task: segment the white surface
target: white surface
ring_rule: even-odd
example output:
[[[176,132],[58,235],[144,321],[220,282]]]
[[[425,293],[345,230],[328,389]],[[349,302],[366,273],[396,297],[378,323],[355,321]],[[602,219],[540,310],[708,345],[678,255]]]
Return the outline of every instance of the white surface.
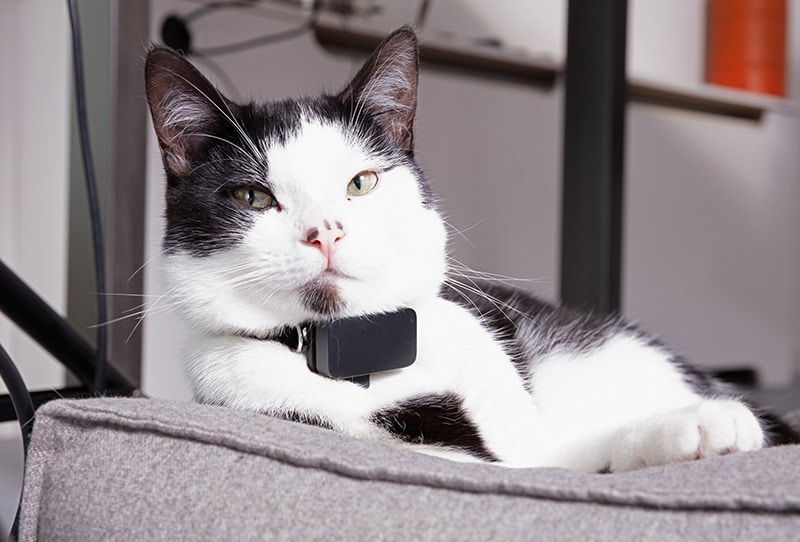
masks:
[[[66,300],[66,243],[69,99],[70,69],[67,44],[68,26],[65,7],[60,4],[54,9],[50,2],[39,0],[30,2],[8,2],[0,5],[0,66],[5,74],[0,81],[0,182],[0,258],[57,310],[64,313]],[[33,389],[61,385],[63,379],[54,362],[0,315],[0,341],[19,366],[27,385]]]
[[[676,84],[697,84],[703,80],[705,65],[705,2],[694,0],[631,0],[629,4],[628,23],[628,73],[633,76]]]
[[[42,0],[16,1],[0,3],[0,117],[0,254],[0,258],[53,306],[64,313],[66,298],[66,248],[67,178],[70,65],[68,53],[68,26],[65,4]],[[0,341],[18,365],[27,385],[34,390],[63,385],[63,372],[50,357],[0,315]],[[16,507],[22,475],[22,453],[18,427],[13,423],[0,424],[0,528],[4,537],[11,524]],[[0,393],[5,393],[5,388],[0,381]]]
[[[628,152],[626,160],[626,238],[624,254],[625,312],[659,332],[671,344],[697,362],[714,367],[757,366],[764,385],[776,387],[790,382],[797,344],[793,331],[798,326],[798,222],[796,209],[800,200],[796,146],[800,136],[798,117],[772,114],[759,123],[645,106],[633,106],[628,121]]]
[[[566,48],[566,0],[529,0],[523,3],[516,0],[471,1],[455,0],[433,0],[431,4],[427,20],[422,32],[423,36],[432,36],[437,37],[450,36],[459,41],[472,42],[483,39],[495,39],[506,49],[512,52],[544,57],[563,64]]]

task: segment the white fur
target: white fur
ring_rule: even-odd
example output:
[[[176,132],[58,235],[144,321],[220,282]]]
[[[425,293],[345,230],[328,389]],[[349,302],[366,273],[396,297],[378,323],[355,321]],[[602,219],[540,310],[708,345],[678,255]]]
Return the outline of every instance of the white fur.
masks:
[[[356,139],[330,125],[307,120],[299,134],[284,145],[266,149],[271,174],[268,180],[281,209],[261,212],[242,243],[224,252],[199,258],[180,252],[167,256],[167,274],[172,290],[199,334],[186,348],[186,365],[197,399],[252,411],[325,417],[340,431],[359,437],[390,441],[390,437],[368,420],[374,411],[425,393],[455,392],[463,399],[467,415],[479,428],[486,445],[506,466],[559,466],[594,472],[607,467],[622,470],[760,447],[764,438],[754,416],[739,402],[703,399],[691,391],[665,353],[631,336],[618,336],[587,354],[575,355],[559,349],[531,369],[529,392],[499,342],[464,308],[436,297],[446,269],[444,226],[436,211],[423,206],[414,174],[403,167],[389,169],[359,146]],[[344,276],[334,279],[347,303],[343,316],[367,314],[409,306],[418,314],[418,360],[406,369],[373,376],[368,390],[349,382],[332,380],[308,371],[304,357],[274,342],[233,336],[235,330],[263,336],[278,327],[300,323],[313,315],[298,301],[302,286],[324,274],[328,262],[319,250],[302,241],[308,229],[325,221],[341,221],[346,234],[339,242],[333,262]],[[367,196],[347,198],[347,183],[362,170],[378,171],[379,185]],[[421,451],[453,458],[459,454],[433,447],[417,447]]]
[[[704,400],[684,408],[653,415],[642,419],[619,431],[615,439],[609,464],[613,471],[623,471],[744,451],[756,450],[763,446],[763,433],[753,414],[741,402],[729,400]]]

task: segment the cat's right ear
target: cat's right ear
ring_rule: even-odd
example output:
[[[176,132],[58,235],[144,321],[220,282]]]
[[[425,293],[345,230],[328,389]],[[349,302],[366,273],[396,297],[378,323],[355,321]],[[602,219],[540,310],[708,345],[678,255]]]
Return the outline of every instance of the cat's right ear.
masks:
[[[381,127],[402,150],[412,151],[414,143],[414,120],[417,103],[418,54],[418,42],[414,32],[409,26],[404,26],[389,35],[376,49],[340,96],[343,103],[357,109],[362,109],[371,115]]]
[[[191,169],[198,152],[208,141],[208,137],[220,123],[231,122],[237,106],[228,100],[190,63],[182,56],[173,50],[165,47],[156,47],[148,53],[145,69],[146,93],[165,168],[174,175],[180,177],[185,176]]]

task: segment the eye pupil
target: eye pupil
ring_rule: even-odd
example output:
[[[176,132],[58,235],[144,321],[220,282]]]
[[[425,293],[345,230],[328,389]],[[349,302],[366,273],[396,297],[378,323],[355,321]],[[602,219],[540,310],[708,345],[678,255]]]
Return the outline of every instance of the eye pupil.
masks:
[[[255,201],[255,194],[254,190],[250,189],[247,191],[246,201],[249,205],[253,205]]]

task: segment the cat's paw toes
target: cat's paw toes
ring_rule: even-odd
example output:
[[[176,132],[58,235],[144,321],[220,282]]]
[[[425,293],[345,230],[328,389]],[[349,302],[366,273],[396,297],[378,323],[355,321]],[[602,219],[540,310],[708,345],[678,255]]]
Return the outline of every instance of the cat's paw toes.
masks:
[[[763,446],[764,436],[758,420],[747,407],[737,401],[725,400],[706,400],[694,406],[649,418],[623,432],[612,454],[611,470],[617,472],[682,461],[693,460],[744,451],[756,450]]]
[[[703,402],[698,407],[698,422],[697,430],[700,435],[700,442],[697,450],[700,458],[726,454],[743,451],[750,451],[762,448],[764,441],[763,431],[755,415],[744,405],[736,401],[715,400]]]

